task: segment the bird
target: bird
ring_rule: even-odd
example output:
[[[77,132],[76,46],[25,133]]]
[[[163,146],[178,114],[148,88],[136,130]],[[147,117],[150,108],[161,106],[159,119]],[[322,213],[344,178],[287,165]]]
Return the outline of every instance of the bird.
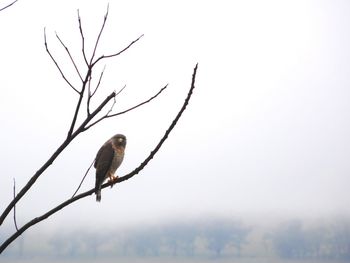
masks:
[[[109,177],[109,181],[113,181],[117,180],[118,176],[113,176],[121,164],[124,158],[124,154],[127,140],[125,136],[121,134],[116,134],[104,143],[98,152],[95,159],[94,166],[96,170],[96,178],[95,187],[96,201],[99,202],[101,201],[101,187],[104,181]]]

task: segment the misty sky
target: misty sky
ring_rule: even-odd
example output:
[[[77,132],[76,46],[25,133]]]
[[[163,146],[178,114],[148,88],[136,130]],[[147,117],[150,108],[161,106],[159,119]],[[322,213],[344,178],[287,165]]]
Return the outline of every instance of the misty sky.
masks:
[[[199,63],[195,93],[185,114],[157,156],[141,173],[130,180],[102,192],[102,203],[96,203],[94,195],[75,203],[52,217],[44,226],[64,225],[84,225],[141,223],[145,221],[212,216],[328,216],[350,214],[349,198],[350,172],[350,1],[279,1],[138,1],[127,1],[110,1],[109,17],[98,51],[100,55],[119,51],[143,33],[143,38],[122,56],[106,61],[106,72],[98,95],[93,102],[94,106],[113,91],[126,85],[126,89],[118,96],[116,110],[121,110],[136,104],[152,95],[169,82],[169,89],[155,101],[129,114],[106,121],[78,137],[42,176],[17,207],[18,221],[20,225],[70,197],[102,144],[114,134],[123,132],[128,139],[125,159],[117,174],[121,176],[133,170],[156,145],[181,106],[189,88],[193,67]],[[63,80],[45,50],[43,35],[45,26],[49,48],[73,83],[78,84],[79,80],[66,54],[55,37],[56,31],[83,68],[76,9],[79,8],[86,39],[90,53],[104,16],[108,1],[67,1],[19,0],[14,6],[0,13],[0,96],[1,150],[0,205],[1,211],[12,198],[13,177],[19,190],[65,138],[78,97]],[[94,187],[94,171],[90,171],[81,191]],[[5,223],[11,226],[10,216]]]

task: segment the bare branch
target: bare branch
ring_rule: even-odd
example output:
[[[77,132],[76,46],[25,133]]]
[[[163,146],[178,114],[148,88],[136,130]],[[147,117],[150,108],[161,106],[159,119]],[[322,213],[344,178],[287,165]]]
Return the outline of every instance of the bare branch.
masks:
[[[87,126],[90,121],[104,108],[108,102],[116,96],[116,94],[117,93],[113,92],[108,96],[107,96],[103,102],[89,115],[87,117],[81,124],[77,130],[70,136],[75,137],[77,133],[79,133],[78,134],[87,130],[86,126]]]
[[[69,130],[67,134],[67,140],[69,140],[73,133],[78,116],[80,109],[81,103],[84,96],[84,92],[86,85],[86,84],[84,81],[83,87],[78,100],[76,107],[71,124]]]
[[[192,77],[191,86],[188,93],[184,103],[183,104],[180,110],[173,121],[172,122],[160,141],[150,154],[135,170],[128,174],[124,176],[117,179],[116,182],[109,182],[103,185],[102,188],[104,188],[110,185],[111,185],[125,181],[131,178],[135,175],[139,173],[153,158],[162,145],[168,137],[170,133],[176,125],[181,116],[185,110],[188,104],[193,93],[193,91],[195,87],[196,73],[197,73],[198,63],[197,63],[193,71]]]
[[[108,55],[103,55],[98,58],[92,65],[94,65],[101,60],[107,58],[109,58],[117,56],[121,54],[131,47],[132,45],[141,39],[144,35],[143,34],[140,36],[129,44],[129,45],[120,51],[114,54]]]
[[[68,81],[68,80],[65,76],[63,72],[58,64],[52,55],[48,48],[46,37],[46,30],[44,27],[44,41],[46,42],[44,42],[46,50],[52,60],[61,74],[61,75],[66,82],[73,90],[79,94],[81,93]]]
[[[96,41],[92,56],[91,55],[90,64],[91,65],[93,60],[94,59],[98,44],[103,31],[105,26],[106,21],[108,16],[109,8],[109,3],[107,6],[107,10],[105,15],[104,18],[103,23],[98,36]]]
[[[110,108],[109,111],[104,115],[107,116],[108,116],[109,113],[112,112],[113,109],[116,103],[116,97],[125,89],[126,85],[124,85],[124,87],[119,90],[116,94],[114,98],[113,103]]]
[[[57,38],[65,49],[75,69],[78,74],[80,79],[82,80],[80,81],[83,81],[82,77],[74,60],[70,53],[69,49],[67,47],[60,38],[56,32],[55,33]]]
[[[103,184],[102,187],[103,188],[125,181],[131,178],[138,173],[150,162],[166,140],[173,129],[176,125],[181,116],[185,110],[193,93],[195,86],[195,81],[198,64],[195,67],[193,72],[191,86],[188,93],[186,98],[180,110],[159,142],[156,146],[151,152],[149,156],[135,169],[131,172],[124,176],[117,179],[116,181]],[[11,243],[25,231],[29,228],[42,221],[64,208],[74,202],[93,194],[96,190],[93,188],[89,190],[65,201],[41,216],[35,218],[24,225],[15,233],[6,240],[3,243],[0,247],[0,253],[2,253],[6,248]]]
[[[13,218],[15,227],[18,232],[18,228],[16,218],[16,206],[14,206],[14,211]],[[16,194],[16,185],[15,178],[13,178],[13,183],[14,181],[13,188],[13,197],[15,200]]]
[[[126,113],[139,107],[147,103],[148,103],[154,99],[164,91],[168,86],[168,84],[161,89],[153,96],[146,100],[126,110],[110,115],[108,115],[110,112],[94,122],[87,126],[86,126],[85,130],[89,129],[90,128],[98,123],[103,120],[107,118],[113,117]],[[120,90],[118,94],[121,92]]]
[[[99,79],[94,91],[92,93],[91,90],[91,85],[92,73],[90,76],[88,82],[88,89],[87,106],[87,115],[91,114],[90,113],[90,103],[93,96],[94,96],[98,89],[101,83],[103,75],[104,75],[104,70],[105,72],[106,64],[100,74]]]
[[[0,8],[0,11],[2,11],[11,6],[19,0],[16,0],[6,6],[2,8]]]
[[[86,108],[87,110],[87,116],[91,115],[90,114],[90,101],[92,96],[91,95],[91,87],[92,73],[91,73],[88,80],[88,89],[87,104]]]
[[[116,98],[126,87],[126,85],[124,85],[116,94]]]
[[[94,159],[87,170],[80,183],[78,187],[74,193],[71,198],[73,198],[79,190],[87,175],[95,161],[95,157]],[[18,229],[17,230],[18,232]]]
[[[94,91],[92,92],[91,97],[93,97],[99,87],[104,73],[106,66],[104,66],[103,70],[101,72],[98,82]]]
[[[145,104],[150,102],[151,101],[155,98],[161,93],[168,87],[168,83],[167,85],[163,87],[163,88],[158,91],[158,93],[151,97],[147,100],[140,103],[130,108],[120,112],[106,116],[106,118],[114,117],[120,115],[124,114],[137,108]]]
[[[11,210],[15,205],[25,194],[35,182],[38,178],[52,163],[58,156],[67,146],[70,142],[71,141],[65,140],[61,145],[54,153],[44,164],[31,178],[27,183],[20,191],[16,196],[9,204],[5,209],[1,215],[0,218],[0,225],[1,225],[6,217],[10,212]]]
[[[80,126],[77,130],[68,137],[66,139],[57,149],[52,155],[34,175],[30,179],[27,183],[20,191],[16,196],[8,205],[3,212],[0,217],[0,226],[15,205],[26,193],[32,186],[41,175],[55,160],[59,155],[74,139],[78,135],[86,130],[85,127],[105,106],[115,95],[114,91],[96,108],[94,112],[90,114]],[[0,252],[1,254],[1,249]]]
[[[116,103],[116,97],[114,97],[114,100],[109,110],[106,114],[107,115],[113,110],[114,106]],[[125,87],[125,86],[124,85],[124,87]]]
[[[84,97],[84,93],[87,85],[90,80],[91,82],[92,67],[89,67],[84,80],[82,84],[82,88],[79,94],[79,97],[74,114],[69,130],[67,135],[67,139],[68,139],[72,136],[75,126],[78,116],[80,109],[81,104]],[[89,118],[89,109],[87,118]]]
[[[77,10],[78,16],[78,20],[80,33],[82,40],[82,52],[84,60],[87,66],[89,66],[85,52],[85,40],[82,28],[80,15],[79,13],[79,9]]]

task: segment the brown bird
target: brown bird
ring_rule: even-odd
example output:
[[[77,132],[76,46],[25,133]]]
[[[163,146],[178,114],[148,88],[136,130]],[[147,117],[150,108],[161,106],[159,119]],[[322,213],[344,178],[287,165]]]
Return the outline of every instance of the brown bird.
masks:
[[[94,166],[96,169],[96,180],[95,187],[96,201],[101,202],[101,187],[103,183],[108,177],[110,181],[114,181],[119,177],[114,175],[116,171],[123,161],[126,144],[126,137],[121,134],[116,134],[110,139],[106,142],[103,145],[99,150],[96,156]]]

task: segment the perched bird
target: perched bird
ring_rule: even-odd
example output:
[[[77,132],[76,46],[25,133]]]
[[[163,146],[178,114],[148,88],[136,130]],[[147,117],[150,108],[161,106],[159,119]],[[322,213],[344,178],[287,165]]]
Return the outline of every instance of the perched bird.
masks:
[[[123,161],[126,144],[126,137],[121,134],[116,134],[111,138],[103,144],[103,145],[99,150],[96,156],[94,166],[96,169],[96,180],[95,187],[96,201],[101,202],[101,187],[103,183],[108,177],[111,182],[115,180],[119,177],[115,177],[114,174]]]

